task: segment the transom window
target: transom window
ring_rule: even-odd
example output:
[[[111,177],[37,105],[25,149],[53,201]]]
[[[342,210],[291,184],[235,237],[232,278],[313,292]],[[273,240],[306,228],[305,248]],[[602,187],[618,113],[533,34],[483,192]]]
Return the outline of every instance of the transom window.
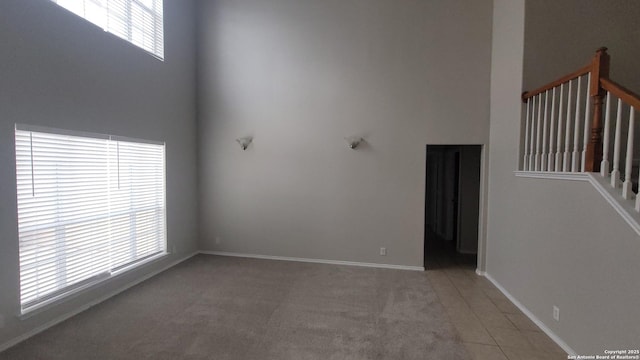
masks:
[[[155,55],[160,59],[164,59],[163,16],[163,0],[50,0],[109,32]]]
[[[166,253],[165,208],[165,145],[105,135],[82,134],[61,130],[17,125],[15,130],[21,303],[23,313],[50,303],[104,279]]]

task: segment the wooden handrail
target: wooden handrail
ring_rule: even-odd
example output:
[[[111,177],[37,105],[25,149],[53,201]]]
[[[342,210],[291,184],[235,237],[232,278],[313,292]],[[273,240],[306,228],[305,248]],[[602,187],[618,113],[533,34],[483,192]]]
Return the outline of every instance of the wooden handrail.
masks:
[[[522,100],[525,104],[530,98],[545,92],[561,85],[562,84],[591,72],[593,68],[593,64],[591,63],[574,72],[560,78],[548,84],[534,90],[522,93]]]
[[[640,96],[632,91],[609,79],[601,79],[601,84],[602,88],[616,96],[617,98],[621,99],[626,103],[632,106],[638,110],[640,110]]]

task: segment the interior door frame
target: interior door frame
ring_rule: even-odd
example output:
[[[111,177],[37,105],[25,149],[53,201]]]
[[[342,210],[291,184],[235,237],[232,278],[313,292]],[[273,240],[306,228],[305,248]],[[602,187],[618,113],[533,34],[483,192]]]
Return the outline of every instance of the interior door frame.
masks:
[[[423,174],[423,188],[425,192],[423,195],[423,201],[425,201],[423,208],[423,222],[422,253],[423,255],[422,264],[424,264],[426,259],[424,255],[425,238],[427,229],[426,226],[426,206],[427,156],[428,146],[439,145],[450,145],[454,146],[467,145],[476,145],[480,147],[480,178],[479,201],[478,224],[478,242],[476,266],[476,274],[483,276],[486,274],[486,264],[487,258],[486,254],[487,240],[487,218],[488,206],[487,202],[488,196],[488,174],[489,160],[488,158],[489,152],[486,144],[468,143],[466,144],[427,144],[424,149],[424,159],[423,163],[425,167]]]

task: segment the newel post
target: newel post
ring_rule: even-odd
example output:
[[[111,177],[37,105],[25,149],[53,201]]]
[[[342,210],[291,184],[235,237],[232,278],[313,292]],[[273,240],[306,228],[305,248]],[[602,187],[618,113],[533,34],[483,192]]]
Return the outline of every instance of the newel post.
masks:
[[[610,56],[608,55],[606,46],[596,50],[596,54],[592,62],[591,79],[591,86],[589,90],[589,96],[592,97],[593,111],[593,120],[591,126],[591,135],[586,148],[585,161],[585,172],[599,172],[603,154],[602,133],[603,127],[602,123],[603,113],[603,101],[606,94],[605,90],[602,88],[600,80],[603,78],[608,79],[609,73]]]

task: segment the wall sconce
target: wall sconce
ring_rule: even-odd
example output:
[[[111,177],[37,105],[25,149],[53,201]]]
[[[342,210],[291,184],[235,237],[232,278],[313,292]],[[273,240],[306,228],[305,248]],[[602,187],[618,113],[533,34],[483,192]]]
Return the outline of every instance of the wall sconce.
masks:
[[[363,143],[363,138],[358,136],[351,136],[349,137],[345,137],[345,141],[346,140],[349,147],[349,148],[354,149],[355,149],[359,146],[362,141]]]
[[[249,145],[252,141],[253,140],[252,137],[248,136],[250,137],[245,137],[236,139],[236,140],[240,145],[242,149],[242,150],[246,150]]]

